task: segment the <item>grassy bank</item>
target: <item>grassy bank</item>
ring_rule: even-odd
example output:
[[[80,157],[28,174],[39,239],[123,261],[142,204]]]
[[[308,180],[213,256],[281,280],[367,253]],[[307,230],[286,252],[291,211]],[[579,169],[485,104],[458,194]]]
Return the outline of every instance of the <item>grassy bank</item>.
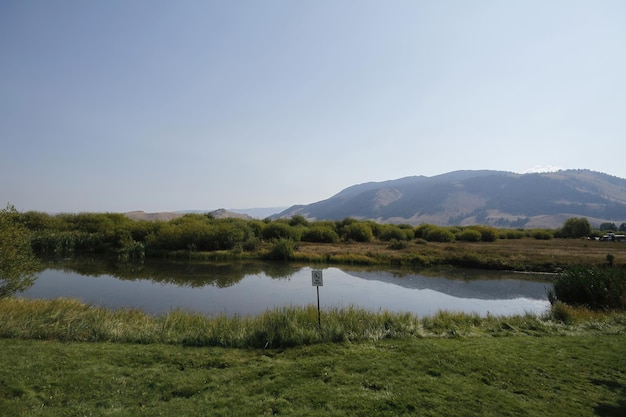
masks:
[[[601,334],[622,334],[626,326],[626,313],[595,313],[558,304],[544,317],[529,315],[510,317],[482,317],[467,314],[442,312],[430,317],[418,318],[408,313],[370,312],[355,308],[326,310],[322,312],[320,329],[316,307],[293,307],[271,310],[256,316],[232,317],[222,316],[210,317],[177,311],[154,317],[137,310],[122,309],[114,310],[91,306],[72,300],[44,300],[2,299],[0,303],[0,337],[25,339],[54,340],[66,342],[117,342],[143,344],[160,343],[193,346],[215,346],[245,348],[280,348],[319,343],[376,341],[389,338],[469,337],[483,335],[542,335]]]
[[[0,410],[6,416],[141,416],[250,416],[273,415],[324,416],[394,416],[403,415],[450,416],[623,416],[626,411],[626,359],[623,354],[626,334],[616,336],[487,337],[452,339],[388,339],[375,342],[312,345],[278,350],[203,348],[158,344],[67,343],[12,339],[0,339]]]
[[[207,317],[176,311],[155,318],[136,310],[107,310],[71,300],[27,300],[14,298],[0,300],[0,409],[3,415],[65,416],[80,415],[246,416],[269,415],[332,416],[356,415],[497,416],[622,416],[626,411],[626,359],[623,348],[626,338],[626,312],[602,313],[556,304],[546,316],[486,317],[442,312],[432,317],[418,318],[408,314],[372,313],[357,309],[323,311],[320,331],[315,308],[283,308],[252,317]]]

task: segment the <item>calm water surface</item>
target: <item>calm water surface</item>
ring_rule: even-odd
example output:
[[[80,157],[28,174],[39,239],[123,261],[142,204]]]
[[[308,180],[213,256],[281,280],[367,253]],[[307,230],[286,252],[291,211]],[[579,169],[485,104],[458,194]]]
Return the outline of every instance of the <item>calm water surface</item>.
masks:
[[[270,263],[241,263],[229,264],[179,263],[148,261],[141,265],[122,265],[92,260],[88,262],[64,262],[52,264],[40,274],[35,284],[20,296],[28,298],[51,298],[66,297],[79,299],[87,303],[112,308],[128,307],[141,309],[153,315],[179,309],[207,314],[248,315],[260,313],[267,309],[284,306],[301,306],[317,303],[316,289],[311,282],[312,267]],[[541,314],[550,307],[545,292],[551,285],[545,276],[486,271],[470,271],[454,269],[418,271],[395,271],[328,267],[323,269],[323,285],[320,289],[320,303],[322,308],[355,306],[372,311],[384,310],[413,313],[421,317],[432,315],[440,310],[456,311],[481,314],[510,315],[529,313]]]

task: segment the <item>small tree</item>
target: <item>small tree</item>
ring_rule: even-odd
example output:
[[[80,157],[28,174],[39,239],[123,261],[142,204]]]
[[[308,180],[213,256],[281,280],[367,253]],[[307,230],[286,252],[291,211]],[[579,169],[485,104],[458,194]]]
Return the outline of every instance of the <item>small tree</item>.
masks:
[[[599,230],[602,231],[616,231],[617,229],[617,225],[616,227],[615,223],[609,222],[605,222],[601,224],[600,225]]]
[[[283,221],[275,221],[266,225],[262,232],[262,238],[267,241],[282,239],[290,239],[295,240],[294,230],[292,228],[289,224]]]
[[[289,218],[288,224],[291,226],[309,226],[309,222],[308,221],[304,216],[300,215],[293,215],[290,220]]]
[[[493,242],[497,240],[498,236],[498,232],[495,228],[487,226],[482,226],[479,225],[475,226],[471,226],[467,229],[473,230],[471,229],[478,231],[480,234],[480,240],[484,242]]]
[[[34,283],[36,273],[39,265],[32,251],[30,244],[29,231],[17,221],[19,216],[13,205],[7,205],[6,209],[0,210],[0,298],[7,297],[26,289]]]
[[[467,229],[457,234],[457,239],[461,241],[472,242],[479,242],[481,239],[481,234],[478,230],[472,229]]]
[[[345,238],[347,240],[353,240],[359,242],[369,242],[373,239],[373,234],[372,229],[368,223],[362,222],[355,222],[350,224],[344,228]]]
[[[553,235],[551,231],[544,229],[536,229],[531,232],[531,236],[535,239],[540,240],[548,240],[552,239]]]
[[[430,242],[453,242],[455,239],[455,235],[448,229],[443,227],[437,226],[431,226],[425,234],[424,239]]]
[[[266,259],[272,260],[283,261],[287,261],[291,259],[294,255],[295,247],[294,242],[288,239],[282,239],[282,238],[275,242],[270,252],[266,254]]]
[[[318,225],[316,224],[304,231],[302,235],[301,240],[307,242],[330,243],[334,243],[338,241],[339,237],[335,231],[331,227],[323,225]]]
[[[589,236],[591,232],[591,226],[587,218],[583,217],[579,218],[571,218],[566,220],[560,231],[560,236],[568,238],[578,238],[582,237]]]

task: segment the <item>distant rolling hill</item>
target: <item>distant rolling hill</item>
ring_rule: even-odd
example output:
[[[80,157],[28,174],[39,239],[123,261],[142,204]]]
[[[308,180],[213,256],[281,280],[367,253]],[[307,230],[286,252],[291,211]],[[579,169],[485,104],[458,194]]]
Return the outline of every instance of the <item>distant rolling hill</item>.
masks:
[[[626,180],[602,173],[586,170],[568,170],[546,173],[518,174],[510,172],[484,170],[480,171],[457,171],[431,177],[417,176],[381,182],[370,182],[349,187],[328,199],[307,205],[293,206],[273,216],[277,218],[301,215],[311,220],[337,220],[350,217],[388,223],[455,225],[486,224],[500,227],[549,228],[560,227],[569,217],[587,217],[594,227],[604,222],[613,222],[618,225],[626,221]]]
[[[143,211],[135,211],[123,213],[128,217],[134,220],[148,220],[150,221],[155,220],[168,221],[185,215],[186,214],[209,214],[216,219],[233,218],[238,218],[246,220],[250,220],[254,218],[249,215],[244,213],[240,213],[223,209],[216,210],[210,211],[193,210],[178,212],[167,212],[147,213]]]

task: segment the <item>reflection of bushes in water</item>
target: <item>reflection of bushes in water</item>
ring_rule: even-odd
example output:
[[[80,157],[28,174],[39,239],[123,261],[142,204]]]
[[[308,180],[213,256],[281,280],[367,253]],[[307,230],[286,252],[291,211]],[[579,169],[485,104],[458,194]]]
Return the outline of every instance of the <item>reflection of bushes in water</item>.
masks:
[[[288,278],[292,276],[302,269],[301,267],[294,266],[288,263],[267,263],[263,265],[263,271],[265,275],[271,278],[278,279]]]
[[[126,280],[137,280],[142,279],[182,286],[199,287],[210,285],[222,288],[234,285],[247,276],[263,274],[272,279],[284,279],[289,278],[305,267],[310,266],[310,259],[300,259],[307,264],[284,262],[244,261],[214,262],[178,261],[147,258],[144,262],[122,262],[115,257],[98,255],[60,259],[48,259],[41,265],[45,267],[95,277],[107,275]],[[390,273],[395,277],[418,275],[459,279],[466,281],[477,280],[523,279],[531,281],[544,281],[552,279],[553,275],[508,273],[503,271],[494,271],[446,267],[410,268],[399,266],[395,268],[384,268],[384,273]],[[381,272],[380,266],[368,266],[368,259],[361,259],[352,255],[353,259],[342,259],[338,264],[345,265],[339,268],[344,272],[351,275],[353,271]]]
[[[148,259],[143,262],[120,262],[116,257],[94,256],[59,260],[48,260],[45,265],[52,269],[58,269],[83,275],[96,277],[106,275],[125,280],[138,280],[143,279],[182,286],[199,287],[210,285],[222,288],[231,286],[239,282],[248,275],[255,275],[263,273],[272,278],[287,278],[302,269],[286,263],[240,262],[216,263],[212,262],[180,262]]]
[[[374,273],[395,278],[405,278],[418,276],[468,282],[477,281],[492,281],[515,280],[521,280],[532,283],[552,283],[555,274],[539,273],[521,273],[509,271],[462,268],[447,266],[439,266],[416,268],[408,268],[402,267],[381,269],[379,266],[352,266],[348,267],[344,266],[337,267],[344,273],[361,278],[363,273]]]
[[[77,273],[81,275],[97,277],[103,275],[115,275],[114,271],[116,271],[118,262],[116,258],[104,256],[84,256],[68,258],[41,258],[46,268],[60,270],[66,272]],[[137,271],[141,270],[143,265],[142,263],[132,263]]]

